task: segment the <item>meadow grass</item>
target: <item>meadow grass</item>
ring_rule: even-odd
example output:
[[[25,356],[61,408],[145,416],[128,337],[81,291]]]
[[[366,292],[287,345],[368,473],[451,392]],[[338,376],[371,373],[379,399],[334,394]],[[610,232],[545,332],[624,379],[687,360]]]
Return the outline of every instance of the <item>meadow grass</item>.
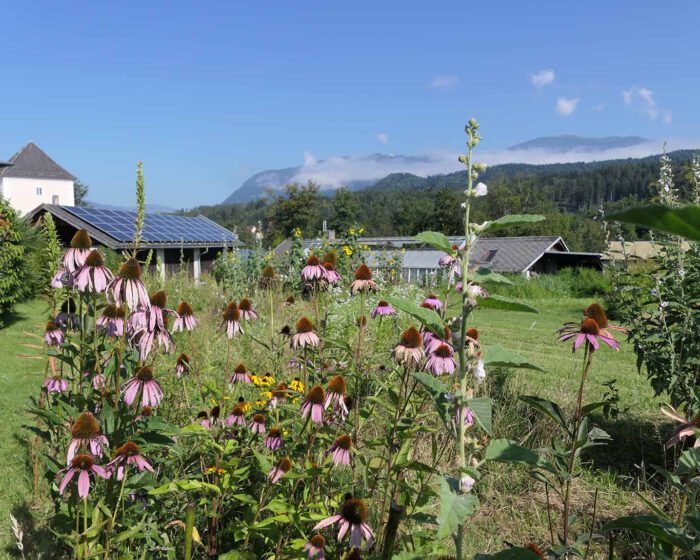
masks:
[[[570,411],[578,385],[582,354],[572,354],[570,344],[556,342],[555,331],[565,322],[578,320],[590,299],[554,297],[547,293],[547,297],[526,300],[541,312],[534,314],[481,309],[470,316],[470,323],[479,328],[484,345],[499,344],[539,365],[545,371],[517,370],[491,375],[488,383],[495,400],[495,436],[531,442],[548,437],[551,426],[535,417],[516,397],[520,394],[535,394],[561,403]],[[586,459],[597,466],[596,470],[588,470],[576,486],[575,501],[584,517],[591,502],[594,485],[599,486],[599,518],[607,519],[640,509],[640,501],[634,494],[635,490],[647,491],[645,473],[638,468],[662,448],[657,418],[658,402],[643,375],[637,374],[633,349],[623,342],[620,353],[604,348],[596,356],[586,400],[590,402],[600,400],[607,389],[602,383],[615,378],[620,396],[619,406],[623,411],[617,419],[596,418],[616,438],[613,444],[589,455]],[[42,504],[33,499],[28,440],[31,434],[21,427],[30,419],[22,410],[28,405],[30,396],[36,396],[43,379],[44,361],[20,357],[43,352],[22,345],[43,343],[26,332],[41,334],[47,306],[38,300],[19,306],[6,327],[0,331],[0,352],[3,357],[1,407],[6,419],[5,430],[1,433],[0,460],[4,473],[0,503],[0,558],[14,548],[9,519],[10,510],[25,516],[29,509],[40,512]],[[517,467],[490,465],[479,491],[483,506],[481,512],[470,520],[467,542],[467,555],[502,548],[504,541],[518,543],[547,541],[546,509],[542,487],[535,484]],[[201,314],[203,328],[196,332],[196,345],[204,352],[222,355],[224,341],[212,335],[219,316],[210,310]],[[208,293],[209,305],[224,298]],[[381,344],[390,345],[396,341],[382,339]],[[220,368],[212,362],[211,374]],[[161,364],[172,364],[172,355]],[[183,422],[190,413],[183,409]]]

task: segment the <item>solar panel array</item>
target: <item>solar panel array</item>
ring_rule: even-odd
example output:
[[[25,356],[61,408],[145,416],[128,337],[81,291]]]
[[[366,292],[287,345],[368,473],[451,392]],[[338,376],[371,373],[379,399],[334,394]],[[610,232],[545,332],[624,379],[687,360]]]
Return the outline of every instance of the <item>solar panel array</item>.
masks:
[[[146,213],[142,235],[142,241],[146,243],[184,243],[207,242],[221,242],[232,243],[237,241],[237,236],[228,230],[201,216],[191,217],[162,214]],[[64,207],[64,209],[112,237],[121,242],[127,243],[133,241],[136,218],[136,211],[114,210],[79,207]]]

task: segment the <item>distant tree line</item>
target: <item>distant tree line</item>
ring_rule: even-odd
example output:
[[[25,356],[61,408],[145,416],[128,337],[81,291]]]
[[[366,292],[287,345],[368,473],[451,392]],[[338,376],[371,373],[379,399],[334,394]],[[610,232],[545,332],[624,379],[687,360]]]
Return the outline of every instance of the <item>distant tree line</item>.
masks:
[[[237,229],[243,241],[247,240],[247,227],[262,221],[267,241],[272,247],[299,227],[305,236],[317,236],[325,219],[330,230],[345,231],[354,224],[362,224],[368,236],[413,235],[428,228],[456,236],[463,231],[461,204],[466,177],[462,172],[423,178],[408,174],[393,174],[364,190],[337,189],[331,196],[324,196],[312,181],[305,185],[292,184],[257,201],[195,208],[185,214],[203,214],[230,229]],[[650,200],[659,171],[658,157],[591,163],[540,165],[511,164],[495,166],[479,178],[489,185],[489,195],[478,200],[473,213],[473,221],[482,222],[505,214],[526,213],[544,214],[548,219],[540,223],[507,230],[503,235],[561,235],[573,250],[600,251],[604,245],[604,236],[598,220],[598,211],[602,204],[606,212]],[[693,153],[688,150],[669,154],[678,164],[676,182],[682,192],[690,188],[689,163]],[[644,233],[627,227],[627,239],[635,239]]]

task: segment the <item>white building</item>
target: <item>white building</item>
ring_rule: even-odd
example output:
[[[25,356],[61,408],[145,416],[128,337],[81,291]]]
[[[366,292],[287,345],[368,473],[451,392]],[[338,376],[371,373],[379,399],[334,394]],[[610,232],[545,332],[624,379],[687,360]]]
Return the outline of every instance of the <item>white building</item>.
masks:
[[[0,169],[0,196],[6,199],[19,215],[24,215],[43,203],[66,206],[75,206],[74,189],[75,177],[59,165],[37,146],[30,141],[8,161],[9,165]]]

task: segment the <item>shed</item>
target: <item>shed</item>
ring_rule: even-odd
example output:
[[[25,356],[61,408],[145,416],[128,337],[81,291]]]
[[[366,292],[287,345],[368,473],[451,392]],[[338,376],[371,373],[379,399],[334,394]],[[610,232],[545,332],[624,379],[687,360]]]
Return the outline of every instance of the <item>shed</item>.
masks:
[[[217,255],[226,248],[231,248],[240,244],[237,235],[203,216],[190,217],[156,213],[146,213],[139,250],[139,258],[145,258],[146,253],[152,249],[155,261],[164,263],[162,274],[172,274],[180,269],[181,263],[185,264],[194,278],[198,278],[202,272],[210,269]],[[27,214],[26,218],[33,224],[38,223],[46,213],[50,213],[55,221],[58,235],[66,247],[78,229],[85,229],[90,235],[96,246],[103,246],[121,253],[132,249],[136,215],[135,211],[62,206],[42,204]]]

